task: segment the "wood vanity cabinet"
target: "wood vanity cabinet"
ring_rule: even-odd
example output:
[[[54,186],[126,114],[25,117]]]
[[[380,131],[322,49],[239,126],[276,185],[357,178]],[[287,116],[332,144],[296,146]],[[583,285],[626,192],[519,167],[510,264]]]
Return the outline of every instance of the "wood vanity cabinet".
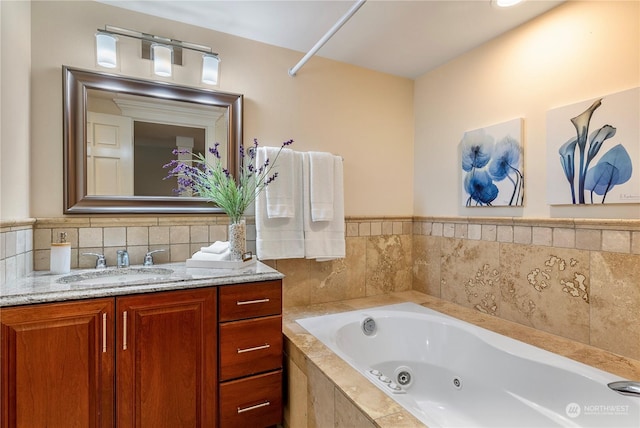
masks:
[[[0,308],[1,428],[88,428],[131,428],[135,427],[172,428],[261,427],[275,425],[282,421],[282,372],[281,281],[277,280],[67,302]]]
[[[1,364],[2,387],[0,391],[2,410],[1,416],[2,428],[25,427],[40,427],[61,428],[112,427],[114,415],[114,329],[106,327],[114,323],[114,299],[98,299],[86,301],[36,305],[11,308],[0,308]]]
[[[156,428],[217,427],[217,322],[216,288],[209,288],[165,292],[113,298],[27,306],[0,309],[2,358],[2,428],[70,428],[151,427]]]
[[[219,316],[220,354],[219,365],[220,395],[219,414],[220,428],[235,427],[266,427],[281,423],[283,414],[282,397],[283,338],[282,333],[282,297],[281,280],[219,287]]]

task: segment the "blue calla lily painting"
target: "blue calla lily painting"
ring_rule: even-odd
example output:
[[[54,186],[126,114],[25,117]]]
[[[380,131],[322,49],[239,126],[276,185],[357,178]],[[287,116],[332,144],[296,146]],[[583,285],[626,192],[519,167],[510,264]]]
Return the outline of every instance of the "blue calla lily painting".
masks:
[[[572,105],[552,110],[547,114],[547,163],[548,167],[547,186],[549,204],[573,204],[577,205],[623,203],[640,203],[640,197],[640,117],[640,87],[610,95],[587,102]]]
[[[522,139],[522,119],[515,119],[500,124],[465,132],[460,144],[460,151],[462,174],[462,204],[467,207],[510,206],[522,206],[524,199],[523,154]]]

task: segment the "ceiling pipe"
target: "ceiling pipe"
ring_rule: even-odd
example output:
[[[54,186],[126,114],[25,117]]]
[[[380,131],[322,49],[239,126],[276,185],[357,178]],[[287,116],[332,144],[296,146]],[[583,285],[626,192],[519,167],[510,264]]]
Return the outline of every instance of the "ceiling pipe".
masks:
[[[368,0],[358,0],[347,12],[312,48],[295,66],[289,69],[288,74],[293,78],[303,65],[333,36],[364,4]]]

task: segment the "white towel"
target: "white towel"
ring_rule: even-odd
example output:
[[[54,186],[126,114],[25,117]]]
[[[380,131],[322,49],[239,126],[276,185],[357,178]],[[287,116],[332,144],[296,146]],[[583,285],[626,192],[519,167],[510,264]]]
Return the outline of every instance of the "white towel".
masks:
[[[334,155],[324,152],[309,152],[309,185],[311,216],[311,221],[332,221],[334,213]]]
[[[346,254],[344,208],[343,166],[341,157],[333,156],[334,169],[333,186],[334,190],[333,199],[333,219],[329,221],[312,221],[309,187],[309,174],[310,170],[309,155],[305,153],[303,157],[303,175],[304,215],[305,257],[322,261],[345,258]]]
[[[230,260],[230,249],[227,250],[217,254],[199,251],[193,254],[192,257],[193,260],[220,261],[223,260]]]
[[[227,241],[216,241],[215,243],[207,247],[201,247],[201,252],[206,253],[215,254],[219,254],[224,252],[229,249],[229,242]]]
[[[289,180],[292,184],[292,199],[294,203],[294,216],[290,218],[269,218],[267,212],[266,192],[261,192],[258,196],[255,203],[256,241],[256,250],[259,260],[270,260],[292,258],[304,258],[304,239],[302,197],[302,188],[303,184],[302,173],[302,152],[293,152],[293,168],[290,176],[279,175],[274,183],[280,180]],[[257,153],[256,162],[260,166],[266,158],[266,151],[260,146]]]
[[[295,203],[293,198],[294,192],[294,182],[292,179],[294,167],[294,152],[290,149],[283,149],[278,156],[280,148],[270,147],[259,147],[259,152],[262,148],[273,167],[270,173],[278,173],[276,180],[269,184],[265,189],[267,214],[269,218],[293,218],[295,215]]]

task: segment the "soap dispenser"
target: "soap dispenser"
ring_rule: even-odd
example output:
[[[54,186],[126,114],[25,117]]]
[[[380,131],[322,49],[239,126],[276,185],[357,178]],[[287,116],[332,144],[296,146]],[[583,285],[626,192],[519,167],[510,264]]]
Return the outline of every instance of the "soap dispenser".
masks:
[[[71,256],[71,244],[67,240],[67,236],[66,232],[61,232],[59,236],[59,242],[51,244],[50,261],[50,272],[53,274],[65,274],[70,272]]]

